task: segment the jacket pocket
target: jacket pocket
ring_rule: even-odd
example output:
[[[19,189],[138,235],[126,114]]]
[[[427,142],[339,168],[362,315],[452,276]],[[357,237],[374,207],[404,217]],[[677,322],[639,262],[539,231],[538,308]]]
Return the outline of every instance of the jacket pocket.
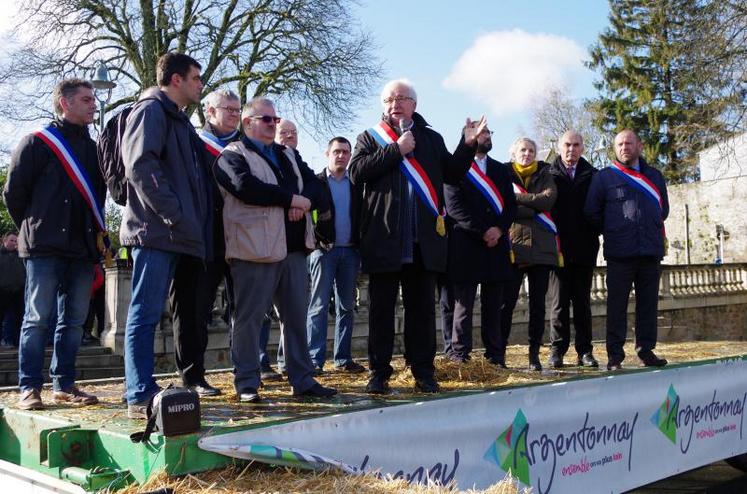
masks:
[[[271,244],[269,236],[270,232],[269,218],[265,209],[244,209],[236,222],[235,237],[236,245],[243,258],[251,260],[262,259],[269,257],[271,253]]]

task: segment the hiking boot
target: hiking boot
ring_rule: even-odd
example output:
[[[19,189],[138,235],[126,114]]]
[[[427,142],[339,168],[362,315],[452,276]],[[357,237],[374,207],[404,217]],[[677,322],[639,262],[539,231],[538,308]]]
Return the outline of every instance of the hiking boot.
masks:
[[[69,404],[75,406],[81,406],[94,405],[99,402],[96,396],[86,393],[81,390],[76,386],[74,386],[68,390],[56,391],[53,392],[53,403],[58,404]]]
[[[17,404],[17,408],[24,410],[40,410],[44,408],[41,398],[39,390],[33,389],[29,389],[29,390],[22,392],[21,396]]]
[[[381,394],[379,395],[387,394],[391,391],[388,383],[388,379],[378,376],[373,375],[369,380],[366,387],[366,393],[371,394]]]
[[[426,378],[416,379],[415,384],[415,388],[419,391],[425,393],[440,393],[440,387],[436,380],[432,377],[424,377]]]

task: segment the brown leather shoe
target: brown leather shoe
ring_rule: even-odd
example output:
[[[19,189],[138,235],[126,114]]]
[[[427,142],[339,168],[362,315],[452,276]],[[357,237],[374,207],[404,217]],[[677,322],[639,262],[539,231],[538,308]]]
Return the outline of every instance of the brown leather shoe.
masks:
[[[75,406],[81,406],[94,405],[98,403],[98,398],[95,396],[84,392],[76,386],[74,386],[68,390],[62,391],[53,391],[53,402],[56,404],[69,404]]]
[[[24,410],[40,410],[44,408],[41,398],[39,390],[34,389],[30,389],[22,393],[17,405],[18,408]]]

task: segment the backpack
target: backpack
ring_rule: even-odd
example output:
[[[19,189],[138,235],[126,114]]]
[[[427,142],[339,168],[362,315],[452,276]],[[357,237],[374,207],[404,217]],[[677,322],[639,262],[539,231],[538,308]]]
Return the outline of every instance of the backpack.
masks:
[[[97,143],[97,152],[100,170],[112,199],[118,205],[125,206],[127,198],[127,187],[121,147],[122,143],[122,138],[126,128],[127,119],[134,107],[142,101],[151,100],[161,101],[156,98],[145,98],[125,108],[109,120],[99,136]],[[168,126],[171,126],[170,119],[167,115]]]

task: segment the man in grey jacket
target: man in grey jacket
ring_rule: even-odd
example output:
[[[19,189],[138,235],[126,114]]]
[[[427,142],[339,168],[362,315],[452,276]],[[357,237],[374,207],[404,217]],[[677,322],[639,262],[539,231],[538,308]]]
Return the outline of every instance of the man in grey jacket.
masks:
[[[160,390],[153,377],[154,363],[154,331],[159,321],[176,266],[181,256],[204,259],[211,254],[209,190],[199,138],[182,108],[200,101],[203,84],[200,77],[200,64],[187,55],[171,52],[162,56],[157,63],[157,79],[159,87],[146,90],[128,117],[126,129],[122,138],[123,159],[127,181],[127,201],[121,225],[120,240],[123,245],[132,246],[133,270],[132,296],[125,332],[125,369],[128,416],[132,418],[144,418],[148,402]]]

